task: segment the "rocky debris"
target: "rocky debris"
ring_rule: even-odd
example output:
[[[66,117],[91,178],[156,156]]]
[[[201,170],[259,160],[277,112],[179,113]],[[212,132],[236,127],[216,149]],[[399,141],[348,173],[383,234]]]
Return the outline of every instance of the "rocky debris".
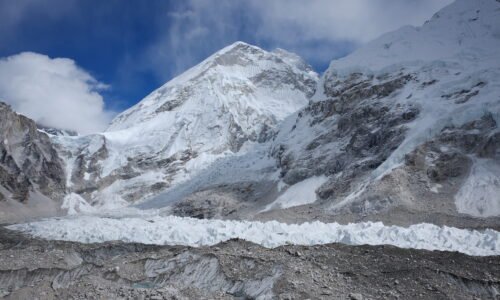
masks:
[[[275,196],[275,184],[272,182],[259,181],[261,182],[239,182],[231,184],[221,184],[203,188],[196,192],[188,194],[187,196],[183,197],[172,205],[171,213],[175,215],[180,216],[208,219],[247,219],[249,215],[253,214],[256,208],[260,210],[262,203],[267,201]]]
[[[480,119],[472,121],[456,127],[450,126],[445,127],[435,137],[420,145],[416,149],[405,156],[404,164],[384,176],[380,180],[372,182],[364,188],[353,203],[339,210],[339,212],[366,215],[374,212],[407,210],[417,214],[431,211],[434,214],[443,214],[453,216],[458,216],[455,197],[463,185],[475,158],[490,160],[492,165],[500,160],[500,144],[498,140],[498,135],[497,125],[491,114],[486,114]],[[318,191],[320,196],[324,187]],[[340,186],[335,190],[341,190]]]
[[[263,220],[279,219],[284,220],[304,221],[308,219],[318,219],[327,222],[335,221],[337,222],[382,221],[387,224],[406,225],[423,222],[460,227],[497,228],[500,221],[498,217],[490,217],[481,219],[469,217],[457,212],[456,196],[470,173],[470,169],[476,159],[480,159],[494,167],[500,160],[500,137],[497,124],[492,114],[487,113],[480,118],[458,126],[446,126],[437,134],[426,142],[421,144],[405,156],[403,164],[367,185],[350,204],[332,211],[330,202],[325,202],[321,205],[288,209],[286,212],[269,212],[257,218]],[[349,190],[350,180],[356,181],[356,176],[348,177],[337,176],[332,178],[333,186],[328,183],[317,191],[320,197],[326,189],[333,187],[338,194]],[[341,196],[337,201],[332,201],[334,205],[343,200]]]
[[[401,249],[388,246],[350,246],[335,244],[316,246],[284,246],[273,249],[268,249],[240,240],[233,240],[210,247],[195,248],[176,246],[157,246],[126,243],[83,244],[35,239],[0,228],[0,294],[7,299],[51,298],[94,299],[252,299],[395,299],[401,298],[422,299],[496,299],[500,285],[500,261],[498,257],[471,257],[456,253]]]
[[[491,114],[486,114],[481,119],[466,123],[458,127],[449,126],[445,128],[432,140],[421,145],[405,157],[405,164],[415,172],[417,170],[425,173],[431,182],[438,183],[442,183],[467,174],[470,166],[470,156],[478,157],[496,160],[500,159],[500,132],[496,132],[498,127]]]
[[[207,190],[194,193],[192,194],[173,205],[172,213],[178,216],[186,216],[203,219],[218,218],[228,217],[232,214],[235,214],[238,209],[242,206],[242,203],[238,201],[234,195],[212,190]]]

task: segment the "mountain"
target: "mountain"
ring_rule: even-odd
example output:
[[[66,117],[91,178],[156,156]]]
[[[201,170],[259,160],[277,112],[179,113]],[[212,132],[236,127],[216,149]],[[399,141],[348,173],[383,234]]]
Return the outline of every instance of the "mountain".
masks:
[[[175,214],[205,217],[276,219],[292,222],[316,219],[345,222],[365,220],[380,220],[387,223],[406,224],[425,222],[463,226],[477,222],[497,222],[500,211],[500,99],[500,2],[492,0],[469,1],[458,0],[436,14],[420,28],[407,26],[384,35],[344,58],[334,60],[319,81],[315,94],[309,104],[280,123],[277,135],[264,146],[259,145],[244,155],[217,162],[191,180],[143,203],[144,208],[172,207]]]
[[[66,164],[68,190],[79,203],[83,203],[81,197],[93,205],[112,206],[122,206],[155,194],[173,185],[187,180],[219,158],[244,153],[250,144],[266,142],[273,137],[280,121],[307,104],[309,97],[313,95],[318,76],[305,62],[296,55],[280,49],[269,52],[242,42],[237,42],[219,51],[202,62],[154,91],[137,104],[116,117],[106,132],[82,137],[54,136],[53,140]]]
[[[361,217],[376,214],[383,220],[400,218],[418,221],[433,221],[463,214],[478,217],[500,216],[500,210],[500,79],[500,2],[491,0],[469,1],[459,0],[440,11],[421,27],[406,27],[384,35],[348,56],[332,62],[320,81],[313,102],[283,124],[272,151],[279,163],[284,183],[293,184],[311,176],[327,175],[330,179],[316,190],[321,207],[334,215]]]
[[[65,192],[65,180],[63,164],[52,144],[48,135],[38,130],[34,121],[13,111],[7,104],[0,101],[0,220],[7,222],[16,221],[35,216],[50,216],[61,213],[60,202]]]
[[[500,0],[457,0],[436,14],[421,27],[406,27],[386,34],[345,57],[332,62],[320,79],[298,56],[279,49],[271,52],[240,42],[228,46],[161,87],[114,119],[107,131],[82,137],[63,130],[44,128],[0,103],[0,222],[19,222],[29,218],[67,213],[80,215],[52,218],[0,227],[0,296],[14,299],[51,298],[143,298],[356,299],[498,299],[500,284]]]
[[[463,227],[498,226],[500,213],[500,51],[500,2],[493,0],[458,0],[437,13],[421,27],[407,26],[384,35],[345,57],[332,62],[321,78],[299,57],[280,49],[271,52],[240,42],[226,47],[153,92],[137,104],[116,117],[105,132],[86,136],[51,135],[47,147],[53,147],[63,169],[57,180],[64,180],[63,187],[42,189],[46,196],[54,189],[58,200],[63,194],[62,207],[70,213],[135,205],[140,209],[159,208],[176,215],[203,218],[255,219],[295,222],[316,220],[344,222],[375,221],[401,225],[425,222]]]

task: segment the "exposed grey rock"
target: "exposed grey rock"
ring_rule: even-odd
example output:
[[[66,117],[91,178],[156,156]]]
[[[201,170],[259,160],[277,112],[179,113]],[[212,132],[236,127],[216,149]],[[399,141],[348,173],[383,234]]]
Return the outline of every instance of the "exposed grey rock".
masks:
[[[65,187],[65,178],[62,164],[47,135],[37,130],[36,124],[31,120],[12,111],[8,105],[0,102],[0,135],[1,169],[2,179],[0,184],[12,193],[12,198],[22,202],[27,200],[29,191],[36,189],[48,196],[63,194]]]
[[[326,94],[333,97],[325,100],[311,103],[299,113],[297,122],[302,128],[295,128],[291,130],[310,130],[306,126],[331,128],[313,139],[302,152],[291,152],[286,149],[294,145],[277,144],[272,151],[282,171],[283,180],[288,184],[292,184],[318,174],[334,175],[343,172],[341,178],[336,178],[335,182],[339,182],[343,186],[354,177],[376,168],[397,148],[404,138],[405,129],[404,124],[415,119],[419,111],[417,107],[411,105],[405,106],[391,106],[392,102],[378,100],[395,92],[413,78],[409,75],[399,74],[394,78],[388,75],[383,82],[372,83],[374,77],[368,77],[360,81],[362,74],[354,74],[343,82],[337,82],[327,88]],[[321,198],[325,199],[333,196],[337,188],[333,182],[322,187],[318,192]],[[338,149],[339,152],[332,151],[331,148]]]

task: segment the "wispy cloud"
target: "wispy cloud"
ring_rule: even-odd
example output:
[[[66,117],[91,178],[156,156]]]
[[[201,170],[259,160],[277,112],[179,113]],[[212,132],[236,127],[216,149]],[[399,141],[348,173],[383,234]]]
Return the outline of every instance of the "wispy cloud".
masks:
[[[450,4],[454,0],[322,0],[312,0],[308,1],[296,0],[275,0],[271,1],[249,1],[250,6],[260,18],[261,22],[256,30],[256,35],[286,43],[291,43],[314,39],[337,40],[347,40],[359,43],[363,43],[373,39],[385,32],[396,29],[404,25],[420,25],[434,13],[445,5]]]
[[[241,27],[246,25],[246,20],[241,18],[243,8],[239,4],[244,5],[244,2],[227,0],[212,1],[190,0],[174,7],[170,7],[171,10],[167,12],[164,21],[160,26],[164,26],[164,30],[160,34],[155,42],[149,45],[145,50],[142,61],[152,67],[159,77],[165,79],[174,74],[180,73],[215,51],[236,40],[241,39]]]
[[[84,70],[77,66],[73,60],[65,58],[50,58],[44,55],[30,52],[26,52],[0,59],[0,100],[7,102],[18,112],[25,115],[46,126],[74,130],[84,134],[104,130],[114,113],[105,110],[103,99],[99,92],[108,87],[104,84],[99,82]]]
[[[188,0],[167,15],[169,24],[159,39],[146,50],[145,61],[161,76],[168,77],[169,73],[178,73],[199,61],[210,53],[238,39],[243,39],[249,42],[257,43],[269,48],[279,47],[296,52],[310,62],[317,65],[326,65],[331,59],[344,55],[363,44],[388,31],[394,30],[404,25],[420,25],[440,9],[454,0],[275,0],[271,1],[263,0],[246,1],[240,0]]]

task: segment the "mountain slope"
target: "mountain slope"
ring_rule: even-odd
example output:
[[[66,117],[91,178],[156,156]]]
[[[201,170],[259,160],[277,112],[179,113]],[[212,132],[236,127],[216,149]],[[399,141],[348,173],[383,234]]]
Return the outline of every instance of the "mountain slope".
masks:
[[[464,226],[483,222],[498,223],[498,218],[486,221],[473,219],[500,216],[500,133],[498,127],[500,117],[500,2],[493,0],[469,1],[459,0],[440,11],[420,28],[408,27],[386,34],[344,58],[333,61],[321,78],[311,102],[306,107],[281,122],[277,135],[265,145],[256,147],[244,155],[220,161],[187,182],[144,203],[142,207],[172,206],[177,214],[211,217],[274,219],[293,221],[319,219],[340,221],[381,220],[388,223],[407,224],[426,222]]]
[[[291,185],[312,175],[327,174],[331,179],[316,191],[322,204],[333,214],[351,214],[358,217],[375,214],[389,215],[397,210],[403,210],[415,214],[430,212],[446,215],[467,214],[481,217],[500,216],[500,133],[498,128],[500,114],[500,2],[492,0],[471,1],[459,0],[435,14],[422,28],[406,27],[385,35],[346,57],[332,62],[320,81],[313,102],[284,124],[276,141],[273,152],[281,167],[284,181]]]
[[[59,136],[52,138],[67,163],[68,183],[71,192],[81,195],[93,204],[112,205],[123,205],[153,195],[170,186],[187,180],[218,158],[245,152],[245,145],[267,141],[273,136],[279,122],[308,103],[308,98],[313,95],[318,75],[297,56],[280,49],[271,53],[239,41],[221,50],[150,94],[136,105],[116,117],[106,132],[84,137]]]
[[[63,168],[63,163],[59,158],[48,136],[38,130],[35,122],[26,117],[13,112],[9,106],[0,101],[0,220],[8,222],[19,221],[29,217],[43,215],[48,216],[56,214],[60,211],[61,201],[65,191],[65,180]]]
[[[268,219],[298,222],[316,219],[343,222],[374,220],[406,225],[421,222],[463,226],[498,226],[500,214],[500,57],[500,2],[492,0],[469,1],[458,0],[439,12],[421,27],[406,27],[384,35],[344,58],[333,61],[320,79],[300,58],[283,50],[269,52],[241,42],[228,46],[164,85],[115,119],[106,132],[87,136],[50,135],[56,149],[65,162],[66,195],[63,207],[72,213],[127,205],[142,200],[138,208],[167,208],[170,213],[201,218]]]

